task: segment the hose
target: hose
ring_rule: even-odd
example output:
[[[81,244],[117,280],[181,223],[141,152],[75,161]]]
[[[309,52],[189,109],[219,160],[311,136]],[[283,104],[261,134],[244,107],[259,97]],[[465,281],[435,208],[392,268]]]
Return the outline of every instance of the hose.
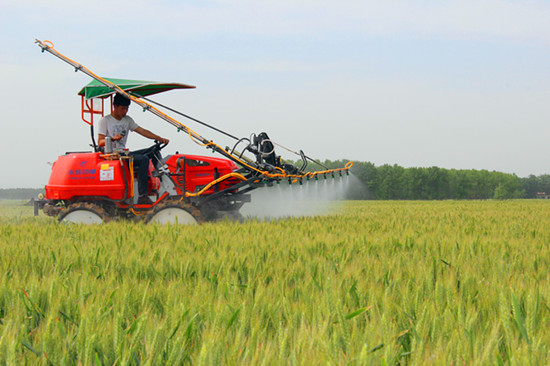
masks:
[[[238,173],[229,173],[213,181],[207,185],[198,192],[195,193],[185,192],[185,197],[194,197],[198,196],[202,194],[213,186],[227,179],[234,177],[239,179],[243,181],[247,180],[244,176]]]

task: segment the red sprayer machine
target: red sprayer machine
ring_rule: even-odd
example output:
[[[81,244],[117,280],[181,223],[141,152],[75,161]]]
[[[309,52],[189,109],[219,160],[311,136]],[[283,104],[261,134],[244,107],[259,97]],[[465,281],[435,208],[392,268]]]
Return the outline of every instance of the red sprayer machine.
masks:
[[[44,199],[35,201],[35,215],[40,208],[48,215],[57,217],[60,222],[99,223],[121,218],[164,223],[193,223],[228,218],[237,220],[241,217],[239,210],[245,203],[250,201],[250,192],[257,188],[286,181],[300,184],[312,179],[349,173],[351,162],[338,169],[329,169],[300,151],[295,153],[300,156],[300,166],[284,162],[275,152],[275,144],[265,132],[246,138],[239,138],[182,113],[149,99],[151,95],[175,89],[187,89],[195,87],[186,84],[105,78],[98,76],[82,65],[57,52],[49,41],[35,41],[42,50],[50,53],[94,79],[80,91],[81,99],[82,119],[90,126],[93,152],[69,152],[59,157],[53,164]],[[177,153],[149,162],[148,197],[154,197],[151,203],[138,204],[134,174],[133,159],[127,150],[113,151],[108,143],[103,149],[97,145],[94,138],[94,122],[105,115],[105,100],[111,100],[116,93],[122,94],[138,105],[187,134],[191,139],[222,157],[210,157]],[[163,109],[201,124],[236,140],[234,147],[224,148],[198,134],[158,108]],[[166,145],[156,141],[148,150],[152,156],[161,157],[160,152]],[[309,162],[317,164],[324,170],[305,172]]]

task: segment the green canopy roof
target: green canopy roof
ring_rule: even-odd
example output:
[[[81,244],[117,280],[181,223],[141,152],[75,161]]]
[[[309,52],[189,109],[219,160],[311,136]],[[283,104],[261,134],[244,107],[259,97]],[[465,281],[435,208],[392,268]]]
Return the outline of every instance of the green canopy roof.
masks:
[[[141,96],[147,96],[174,89],[183,89],[196,88],[194,86],[178,83],[165,83],[150,81],[133,80],[109,78],[102,78],[116,85],[125,91],[129,92],[131,91]],[[97,80],[92,80],[91,82],[82,88],[78,94],[83,95],[88,99],[93,98],[105,98],[114,93],[114,91]]]

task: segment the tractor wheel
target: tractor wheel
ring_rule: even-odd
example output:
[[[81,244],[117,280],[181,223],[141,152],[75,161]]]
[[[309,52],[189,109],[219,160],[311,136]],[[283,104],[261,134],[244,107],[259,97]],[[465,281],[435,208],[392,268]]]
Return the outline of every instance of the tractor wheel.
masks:
[[[95,224],[100,224],[109,221],[110,219],[105,210],[101,206],[91,203],[86,203],[83,202],[79,203],[70,204],[67,209],[61,212],[58,219],[59,223]]]
[[[180,202],[167,202],[158,204],[147,217],[146,221],[148,222],[162,224],[172,224],[193,225],[203,221],[199,210],[188,204]]]

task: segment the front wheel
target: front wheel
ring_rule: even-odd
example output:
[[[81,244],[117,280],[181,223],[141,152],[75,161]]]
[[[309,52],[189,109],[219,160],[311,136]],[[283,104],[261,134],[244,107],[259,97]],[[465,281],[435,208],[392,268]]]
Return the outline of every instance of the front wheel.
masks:
[[[101,206],[91,203],[80,203],[76,203],[69,205],[67,209],[61,212],[57,220],[61,223],[90,224],[100,224],[109,221],[110,219],[105,210]]]

